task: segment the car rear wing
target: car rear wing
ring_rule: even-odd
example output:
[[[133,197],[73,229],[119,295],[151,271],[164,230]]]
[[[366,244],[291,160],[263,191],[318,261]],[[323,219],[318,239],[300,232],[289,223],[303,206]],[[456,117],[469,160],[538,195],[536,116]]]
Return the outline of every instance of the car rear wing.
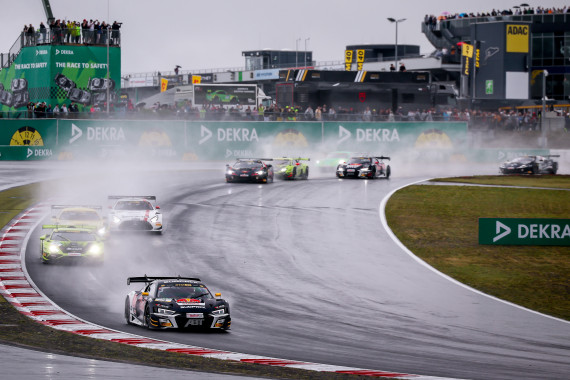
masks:
[[[553,157],[560,157],[560,155],[546,155],[543,157],[550,157],[548,158]]]
[[[380,160],[384,160],[385,159],[390,160],[390,157],[384,156],[375,156],[377,157],[373,157]]]
[[[51,225],[42,225],[42,229],[78,229],[91,230],[95,230],[99,227],[92,225],[79,225],[59,224],[55,224]]]
[[[303,161],[310,161],[310,158],[292,157],[282,157],[278,158],[274,158],[273,160],[286,160]]]
[[[70,208],[86,208],[98,210],[102,210],[103,207],[100,205],[52,205],[51,208],[52,210]]]
[[[131,277],[127,278],[127,285],[130,285],[130,283],[147,283],[151,282],[155,280],[183,280],[202,281],[198,278],[186,277],[176,276],[178,277],[150,277],[145,275],[144,277]]]
[[[116,195],[107,196],[108,200],[126,199],[124,198],[135,199],[133,198],[140,199],[144,199],[149,200],[156,201],[156,196],[138,196],[128,195],[124,196]]]
[[[237,158],[237,161],[272,161],[275,159],[271,158]]]

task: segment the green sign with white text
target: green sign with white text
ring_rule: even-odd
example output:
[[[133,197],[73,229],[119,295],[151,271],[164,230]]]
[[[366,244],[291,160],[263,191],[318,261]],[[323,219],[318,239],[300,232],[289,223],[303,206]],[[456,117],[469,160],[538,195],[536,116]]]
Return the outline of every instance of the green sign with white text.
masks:
[[[570,219],[524,218],[479,218],[479,244],[486,245],[529,245],[570,246]]]

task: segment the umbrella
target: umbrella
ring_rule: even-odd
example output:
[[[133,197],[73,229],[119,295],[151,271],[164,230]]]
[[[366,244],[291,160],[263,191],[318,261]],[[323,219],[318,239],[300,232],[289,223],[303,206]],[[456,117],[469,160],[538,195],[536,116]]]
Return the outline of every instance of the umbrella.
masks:
[[[445,11],[441,13],[441,15],[446,16],[446,15],[450,15],[450,12],[446,11]]]
[[[524,7],[529,7],[529,4],[525,3],[523,3],[519,6]]]
[[[176,64],[176,68],[181,68],[183,66],[177,65]]]

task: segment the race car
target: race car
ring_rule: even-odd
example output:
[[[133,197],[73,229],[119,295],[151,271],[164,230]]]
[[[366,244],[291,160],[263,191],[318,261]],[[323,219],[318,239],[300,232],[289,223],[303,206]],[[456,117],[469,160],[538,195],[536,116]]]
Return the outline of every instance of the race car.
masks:
[[[274,181],[274,172],[271,164],[267,164],[263,161],[271,161],[274,159],[250,158],[240,158],[232,165],[226,164],[226,182],[235,182],[240,181],[257,182],[268,183]]]
[[[26,91],[20,91],[22,92],[17,92],[13,94],[13,105],[11,105],[15,108],[20,108],[28,105],[30,98],[29,93]]]
[[[308,179],[309,173],[309,168],[307,164],[300,162],[301,161],[310,161],[310,158],[291,158],[284,157],[280,158],[274,158],[275,165],[276,171],[276,175],[281,179],[287,179],[291,180],[296,179]]]
[[[391,167],[382,161],[385,160],[390,160],[390,157],[380,156],[359,156],[350,158],[347,162],[339,164],[336,171],[337,178],[362,178],[373,179],[377,177],[383,177],[387,179],[390,177],[391,171]]]
[[[13,79],[11,83],[11,89],[13,93],[22,92],[27,90],[28,88],[28,83],[26,79],[24,78],[20,78],[18,79]]]
[[[98,92],[107,91],[108,88],[111,92],[115,87],[115,83],[113,79],[109,78],[90,78],[88,82],[88,89],[93,92]]]
[[[102,263],[104,259],[104,243],[101,237],[95,231],[95,227],[86,225],[85,226],[53,225],[43,225],[42,229],[52,229],[51,233],[40,236],[40,252],[42,263],[47,264],[62,260],[85,260],[97,263]]]
[[[77,86],[75,82],[74,82],[64,75],[60,73],[58,73],[54,79],[56,85],[62,89],[68,92]]]
[[[13,94],[5,90],[1,90],[0,93],[0,104],[10,107],[14,104]]]
[[[499,166],[500,173],[505,174],[556,174],[558,169],[558,162],[554,161],[551,157],[561,157],[558,155],[535,156],[531,155],[529,156],[521,156],[509,161],[505,162]]]
[[[134,283],[144,283],[142,290],[129,292],[125,301],[125,317],[127,324],[137,325],[151,329],[173,329],[196,328],[229,330],[231,325],[230,308],[229,303],[221,298],[221,293],[216,293],[214,297],[199,278],[177,277],[131,277],[127,279],[127,285]]]
[[[227,93],[227,91],[223,90],[218,90],[214,91],[208,90],[206,96],[206,100],[212,103],[217,103],[215,104],[223,103],[238,104],[239,102],[239,97],[235,95]]]
[[[353,153],[346,151],[334,151],[326,154],[324,158],[321,158],[316,161],[316,166],[319,171],[329,171],[331,172],[336,169],[338,165],[348,161],[352,157]]]
[[[100,236],[105,237],[108,233],[106,222],[102,215],[102,206],[90,205],[52,205],[51,208],[52,222],[56,225],[75,225],[92,226]]]
[[[160,207],[156,205],[156,196],[107,196],[110,201],[114,202],[108,216],[108,223],[110,231],[147,231],[154,232],[161,234],[163,230],[162,213],[159,211]]]
[[[68,97],[71,101],[85,105],[89,105],[91,102],[92,98],[92,94],[87,91],[79,89],[80,88],[72,88],[68,93]]]

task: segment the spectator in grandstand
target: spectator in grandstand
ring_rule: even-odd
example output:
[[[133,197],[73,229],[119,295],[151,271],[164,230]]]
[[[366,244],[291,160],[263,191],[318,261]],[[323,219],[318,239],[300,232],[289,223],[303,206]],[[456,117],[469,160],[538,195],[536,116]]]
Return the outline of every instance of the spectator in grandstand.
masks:
[[[393,65],[395,64],[390,64],[390,72],[395,72],[396,70],[395,66]]]
[[[33,24],[28,24],[30,25],[26,27],[25,25],[24,30],[24,31],[26,39],[26,45],[29,46],[35,45],[35,31],[33,26],[31,25]]]
[[[399,70],[400,72],[404,72],[406,71],[406,67],[404,63],[402,61],[400,64]]]
[[[120,35],[119,30],[122,24],[123,23],[119,23],[116,21],[114,21],[111,28],[112,30],[112,36],[111,34],[112,39],[111,41],[113,45],[119,45],[120,43]]]
[[[88,43],[89,29],[89,25],[86,19],[85,18],[81,24],[81,28],[82,34],[83,44],[87,44]]]
[[[46,35],[47,31],[45,26],[43,22],[41,22],[39,28],[39,32],[41,36],[41,42],[39,43],[46,43]]]

